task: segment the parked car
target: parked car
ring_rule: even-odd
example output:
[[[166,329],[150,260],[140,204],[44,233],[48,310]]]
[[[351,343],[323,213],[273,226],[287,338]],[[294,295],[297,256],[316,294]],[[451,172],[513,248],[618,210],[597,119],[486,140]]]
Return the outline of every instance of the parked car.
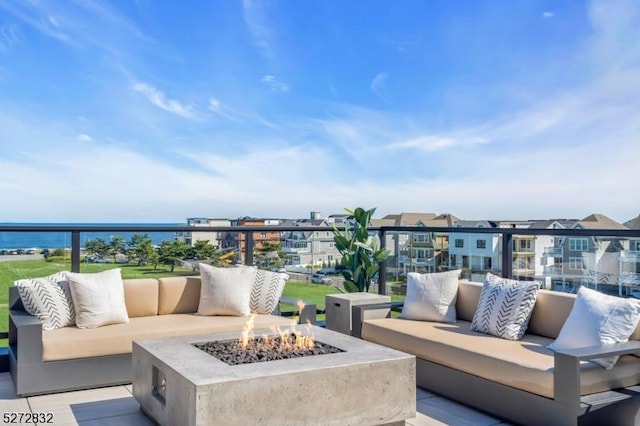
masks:
[[[332,280],[325,275],[320,273],[313,273],[311,277],[311,283],[327,284],[331,284]]]

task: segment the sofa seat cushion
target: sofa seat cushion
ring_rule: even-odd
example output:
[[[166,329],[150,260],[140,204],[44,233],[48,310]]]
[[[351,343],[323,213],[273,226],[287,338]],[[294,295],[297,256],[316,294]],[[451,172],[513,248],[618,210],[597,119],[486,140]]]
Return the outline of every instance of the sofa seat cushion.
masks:
[[[192,314],[173,314],[130,318],[129,323],[114,324],[93,329],[80,329],[76,327],[66,327],[49,331],[43,331],[43,361],[50,361],[132,353],[132,340],[202,334],[223,331],[242,330],[247,321],[248,317],[214,316],[199,316]],[[291,325],[293,319],[270,315],[257,315],[254,320],[255,329],[277,326],[284,327]]]
[[[527,334],[519,341],[512,341],[476,332],[470,330],[470,322],[460,320],[454,324],[427,322],[388,318],[364,321],[362,328],[362,337],[366,340],[412,354],[419,358],[471,374],[505,385],[543,396],[553,398],[553,375],[554,359],[553,352],[545,347],[554,340],[540,336]],[[640,360],[633,356],[623,356],[612,370],[607,370],[594,363],[588,362],[582,364],[581,394],[584,395],[640,383]]]

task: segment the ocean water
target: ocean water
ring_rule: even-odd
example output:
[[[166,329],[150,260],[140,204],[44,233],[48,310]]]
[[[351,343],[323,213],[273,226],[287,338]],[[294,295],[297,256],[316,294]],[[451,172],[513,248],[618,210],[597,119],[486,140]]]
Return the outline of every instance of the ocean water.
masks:
[[[71,232],[4,232],[0,231],[0,249],[12,249],[47,248],[51,249],[56,248],[69,248],[71,245]],[[127,243],[134,234],[147,234],[151,237],[153,244],[159,244],[164,240],[173,240],[175,236],[173,232],[81,232],[80,237],[82,247],[88,240],[100,238],[108,242],[116,235],[122,236]],[[56,223],[56,225],[70,226],[77,225],[85,226],[90,225],[95,225],[104,226],[108,225],[127,226],[139,226],[150,227],[157,226],[161,227],[172,226],[184,226],[184,224],[170,223],[117,223],[112,224],[100,223],[92,224]],[[30,223],[25,225],[49,225],[51,224]],[[0,225],[21,225],[14,223],[0,223]]]

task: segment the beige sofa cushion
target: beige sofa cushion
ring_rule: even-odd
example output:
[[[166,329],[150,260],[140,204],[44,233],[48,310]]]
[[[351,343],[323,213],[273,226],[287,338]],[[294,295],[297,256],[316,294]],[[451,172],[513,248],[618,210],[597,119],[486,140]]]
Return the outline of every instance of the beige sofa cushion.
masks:
[[[221,331],[241,331],[247,321],[247,317],[217,316],[213,317],[190,314],[173,314],[131,318],[128,324],[115,324],[94,329],[79,329],[75,327],[66,327],[55,330],[43,332],[43,361],[50,361],[130,353],[132,349],[132,340],[202,334]],[[257,315],[254,320],[255,329],[266,328],[274,326],[286,327],[293,323],[291,319],[269,315]]]
[[[460,280],[458,286],[458,293],[456,303],[457,318],[462,320],[471,322],[477,307],[483,284],[481,283],[473,282],[465,280]]]
[[[129,318],[136,317],[158,315],[158,279],[148,278],[146,279],[123,279],[125,300],[127,310]]]
[[[559,334],[572,309],[576,295],[567,293],[545,290],[539,290],[536,302],[529,324],[528,333],[535,334],[555,339]]]
[[[159,304],[158,311],[159,315],[187,313],[193,313],[197,312],[200,298],[201,286],[201,280],[199,276],[196,277],[172,277],[159,279]]]
[[[368,320],[363,323],[362,334],[364,339],[415,355],[419,358],[427,360],[512,387],[547,397],[553,398],[553,352],[545,348],[553,339],[527,334],[519,341],[511,341],[470,331],[470,323],[466,321],[459,321],[455,324],[388,319]],[[640,383],[640,359],[633,356],[623,356],[612,370],[607,370],[593,363],[584,363],[581,381],[581,391],[583,395]]]

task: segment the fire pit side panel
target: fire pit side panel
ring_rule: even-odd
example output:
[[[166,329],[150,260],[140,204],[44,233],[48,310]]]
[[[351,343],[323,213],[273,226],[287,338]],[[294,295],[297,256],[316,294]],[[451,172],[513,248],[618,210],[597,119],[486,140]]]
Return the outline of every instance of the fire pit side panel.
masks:
[[[336,367],[315,369],[308,371],[212,384],[197,387],[198,423],[207,424],[244,425],[250,424],[271,425],[316,424],[341,426],[347,424],[376,425],[396,422],[415,417],[415,358],[401,359]]]
[[[201,423],[197,422],[196,386],[151,353],[143,349],[133,341],[133,370],[133,394],[140,404],[141,410],[159,425],[177,425],[194,426]]]

